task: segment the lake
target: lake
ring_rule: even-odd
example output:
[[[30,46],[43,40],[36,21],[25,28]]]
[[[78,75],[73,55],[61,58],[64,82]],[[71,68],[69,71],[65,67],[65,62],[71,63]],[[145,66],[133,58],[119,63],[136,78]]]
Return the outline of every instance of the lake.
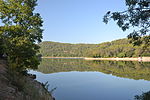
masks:
[[[88,61],[81,59],[42,59],[42,61],[37,70],[30,70],[29,73],[36,74],[37,78],[35,79],[43,83],[49,82],[49,88],[48,86],[49,91],[54,90],[52,93],[56,100],[134,100],[135,95],[141,95],[142,93],[150,91],[150,62],[128,62],[118,61],[120,62],[114,61]]]

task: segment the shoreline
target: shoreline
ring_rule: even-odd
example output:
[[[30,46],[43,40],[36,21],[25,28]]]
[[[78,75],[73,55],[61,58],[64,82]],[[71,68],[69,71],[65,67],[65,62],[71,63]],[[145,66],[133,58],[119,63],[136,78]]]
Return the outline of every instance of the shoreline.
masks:
[[[104,60],[117,61],[135,61],[146,62],[150,62],[150,57],[129,57],[121,58],[115,57],[117,58],[113,57],[115,58],[99,58],[85,57],[43,57],[41,58],[45,58],[58,59],[78,59],[91,60]]]
[[[117,58],[85,58],[85,60],[105,60],[118,61],[133,61],[146,62],[150,62],[150,57],[138,57],[132,58],[128,57],[124,58],[120,58],[116,57]]]
[[[42,58],[46,58],[59,59],[85,59],[87,57],[40,57]]]
[[[44,85],[36,80],[35,81],[35,76],[31,74],[28,74],[23,76],[18,74],[17,74],[14,70],[11,74],[8,68],[8,64],[6,60],[0,59],[0,100],[54,100],[54,99],[51,94],[44,86]]]

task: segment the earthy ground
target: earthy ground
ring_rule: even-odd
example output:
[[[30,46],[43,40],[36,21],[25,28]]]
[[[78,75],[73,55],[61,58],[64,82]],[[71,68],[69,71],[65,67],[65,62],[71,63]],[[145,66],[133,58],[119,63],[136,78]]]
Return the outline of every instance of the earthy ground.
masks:
[[[17,88],[11,85],[9,80],[8,77],[7,71],[6,67],[7,69],[6,61],[2,60],[0,60],[0,100],[15,100],[16,96],[17,96],[21,93],[17,92]]]
[[[33,79],[28,76],[27,78],[27,76],[23,79],[21,79],[26,81],[23,81],[24,83],[24,89],[21,91],[19,90],[17,86],[13,85],[13,84],[10,80],[10,75],[8,74],[7,63],[5,60],[0,60],[0,100],[53,100],[51,95],[48,91],[47,93],[47,90],[41,85],[42,84]]]

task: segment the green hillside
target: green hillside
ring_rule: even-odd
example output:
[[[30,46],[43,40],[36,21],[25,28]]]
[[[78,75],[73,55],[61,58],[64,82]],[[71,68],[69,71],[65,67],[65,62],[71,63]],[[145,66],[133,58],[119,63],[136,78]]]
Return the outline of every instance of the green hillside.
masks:
[[[134,46],[131,44],[130,44],[128,39],[120,39],[111,42],[107,42],[99,44],[77,44],[63,43],[47,41],[43,42],[39,44],[41,48],[40,51],[40,52],[42,55],[42,56],[59,57],[131,57],[146,56],[150,56],[150,46],[145,50],[142,49],[142,46]]]

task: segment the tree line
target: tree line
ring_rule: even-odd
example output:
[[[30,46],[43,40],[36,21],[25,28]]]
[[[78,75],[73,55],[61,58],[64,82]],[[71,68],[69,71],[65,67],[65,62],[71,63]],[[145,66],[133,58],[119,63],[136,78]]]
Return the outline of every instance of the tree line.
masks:
[[[74,44],[64,43],[54,42],[48,41],[42,42],[38,45],[42,48],[40,48],[40,52],[42,55],[42,56],[59,57],[133,57],[146,56],[150,56],[150,46],[148,46],[146,50],[145,48],[144,50],[143,45],[139,46],[132,46],[134,45],[130,44],[130,40],[126,39],[121,39],[110,42],[108,42],[97,44]]]

